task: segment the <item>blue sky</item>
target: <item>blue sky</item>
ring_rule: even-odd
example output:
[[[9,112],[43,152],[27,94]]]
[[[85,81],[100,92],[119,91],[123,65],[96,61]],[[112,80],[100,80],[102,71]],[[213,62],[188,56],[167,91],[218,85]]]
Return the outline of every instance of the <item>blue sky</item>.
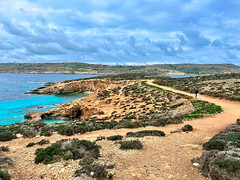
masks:
[[[0,0],[0,62],[80,62],[110,64],[120,64],[129,65],[140,64],[201,63],[231,63],[240,65],[240,0],[234,0],[121,0],[5,0]]]

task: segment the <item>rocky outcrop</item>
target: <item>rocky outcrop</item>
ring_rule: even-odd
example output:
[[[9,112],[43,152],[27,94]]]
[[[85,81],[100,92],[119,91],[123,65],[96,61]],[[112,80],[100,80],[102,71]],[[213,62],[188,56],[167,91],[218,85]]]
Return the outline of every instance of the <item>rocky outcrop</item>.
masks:
[[[87,118],[92,116],[98,114],[99,110],[95,108],[89,108],[82,105],[80,100],[79,100],[72,101],[74,102],[64,104],[59,108],[55,108],[47,111],[41,112],[31,112],[25,115],[24,117],[29,120],[26,121],[29,122],[41,122],[41,120],[46,119],[56,119],[73,120],[78,119],[78,120]]]
[[[105,79],[89,79],[87,80],[79,80],[63,81],[52,84],[50,84],[50,86],[45,87],[41,87],[35,90],[31,90],[31,91],[27,93],[34,94],[62,94],[78,92],[80,93],[87,92],[94,92],[107,89],[111,84],[118,83],[116,82],[112,82],[111,80]]]
[[[95,107],[89,107],[86,105],[86,101],[91,101],[91,97],[87,96],[88,100],[84,101],[84,99],[78,99],[66,104],[62,104],[60,108],[55,108],[47,111],[41,112],[30,112],[24,116],[28,121],[26,122],[41,122],[42,119],[55,119],[74,120],[76,119],[81,120],[86,119],[99,113],[101,111]],[[86,80],[75,80],[58,82],[45,87],[38,88],[37,90],[33,90],[29,93],[36,94],[61,94],[77,92],[82,93],[82,92],[96,92],[104,90],[111,89],[126,83],[125,81],[113,81],[106,79],[90,79]],[[94,94],[95,98],[97,95],[97,93]]]

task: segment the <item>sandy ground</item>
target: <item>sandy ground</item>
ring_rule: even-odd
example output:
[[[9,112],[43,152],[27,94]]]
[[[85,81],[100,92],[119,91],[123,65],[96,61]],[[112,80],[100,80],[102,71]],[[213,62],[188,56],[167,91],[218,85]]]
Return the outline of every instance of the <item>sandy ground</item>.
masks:
[[[236,119],[240,118],[240,103],[201,95],[200,93],[200,100],[205,100],[219,105],[223,108],[224,112],[204,118],[196,120],[183,122],[184,124],[171,125],[164,127],[152,127],[133,129],[104,130],[71,136],[70,139],[75,138],[90,140],[94,140],[100,135],[104,136],[117,135],[117,134],[124,135],[130,131],[136,131],[149,129],[161,130],[166,133],[166,137],[150,137],[138,138],[143,143],[144,147],[142,150],[136,150],[124,151],[119,149],[119,145],[109,141],[101,141],[97,142],[102,146],[100,160],[116,164],[115,165],[115,169],[111,172],[115,174],[114,179],[129,180],[159,180],[163,179],[182,180],[201,180],[205,178],[200,175],[195,167],[192,166],[191,159],[197,156],[200,156],[202,152],[202,144],[227,126],[236,122]],[[29,142],[37,142],[43,139],[48,139],[52,143],[64,138],[69,138],[69,137],[54,134],[53,136],[28,139],[19,138],[8,142],[0,142],[0,146],[7,145],[11,151],[5,154],[12,158],[15,164],[15,167],[7,169],[12,173],[12,179],[24,180],[33,179],[77,179],[71,176],[78,167],[78,161],[69,161],[69,165],[67,167],[63,167],[64,162],[61,162],[49,165],[37,164],[39,165],[34,164],[35,150],[41,146],[38,145],[27,149],[26,146]],[[194,128],[194,132],[184,133],[178,133],[170,134],[171,131],[181,128],[185,124],[191,124]],[[195,95],[188,93],[167,87],[159,86],[161,88],[184,94],[191,96]],[[154,84],[150,80],[147,83]],[[45,145],[42,147],[46,147],[49,145]]]

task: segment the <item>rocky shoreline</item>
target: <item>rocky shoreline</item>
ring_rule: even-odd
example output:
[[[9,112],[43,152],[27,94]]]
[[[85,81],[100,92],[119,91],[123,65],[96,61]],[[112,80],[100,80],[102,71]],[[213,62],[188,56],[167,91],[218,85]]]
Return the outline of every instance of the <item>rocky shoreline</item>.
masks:
[[[44,86],[46,87],[41,87],[35,90],[32,90],[28,93],[33,94],[41,94],[52,95],[72,93],[77,93],[75,92],[82,93],[91,92],[96,93],[100,91],[106,90],[127,83],[126,81],[114,81],[106,79],[90,79],[86,80],[75,80],[63,81],[55,83],[49,83]],[[73,101],[69,103],[62,104],[59,108],[55,108],[47,111],[41,112],[30,112],[24,116],[28,121],[26,122],[41,122],[42,119],[56,119],[56,118],[68,120],[75,119],[80,119],[80,118],[84,119],[91,116],[96,115],[101,111],[96,108],[86,107],[84,99],[86,98],[82,98]],[[86,99],[91,99],[91,96]]]

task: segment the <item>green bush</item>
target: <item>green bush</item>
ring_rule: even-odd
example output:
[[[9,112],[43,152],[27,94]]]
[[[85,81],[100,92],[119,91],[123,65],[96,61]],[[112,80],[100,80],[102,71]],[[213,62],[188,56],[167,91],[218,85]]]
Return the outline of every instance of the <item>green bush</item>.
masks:
[[[9,150],[8,146],[1,146],[0,148],[0,152],[8,152]]]
[[[42,139],[41,141],[37,142],[37,144],[42,145],[46,144],[50,144],[50,141],[48,140]]]
[[[58,133],[62,135],[70,136],[75,134],[73,126],[69,125],[65,126],[59,126],[57,130]]]
[[[220,137],[218,138],[225,141],[238,142],[240,139],[240,133],[232,133],[224,137]]]
[[[35,143],[30,143],[25,146],[27,147],[31,147],[37,144]]]
[[[143,147],[142,143],[138,140],[133,140],[129,141],[125,141],[121,142],[120,149],[126,150],[131,149],[142,149]]]
[[[223,160],[218,160],[214,162],[216,166],[217,165],[220,168],[225,170],[229,173],[236,173],[236,172],[240,173],[240,161],[235,159],[221,159]]]
[[[84,166],[88,165],[92,165],[94,161],[94,158],[90,157],[85,157],[87,158],[83,158],[79,163],[79,165]]]
[[[56,160],[58,159],[53,159],[57,156],[60,156],[60,158],[63,154],[63,152],[62,152],[60,143],[56,143],[44,149],[39,149],[41,150],[36,151],[35,163],[37,164],[39,163],[48,164],[54,162],[58,161]]]
[[[216,150],[223,151],[225,148],[226,144],[227,143],[222,140],[211,140],[203,144],[203,149],[208,151],[211,150]]]
[[[10,180],[11,178],[11,177],[8,172],[8,171],[0,169],[0,179],[3,180]]]
[[[104,166],[98,164],[95,164],[91,165],[87,165],[83,167],[75,172],[75,176],[79,176],[83,173],[87,174],[87,175],[95,178],[100,179],[107,177],[108,172],[106,170]],[[91,175],[91,172],[93,172],[93,175]]]
[[[237,119],[236,124],[239,125],[240,125],[240,119]]]
[[[114,174],[111,173],[109,174],[108,175],[109,180],[113,179],[114,175]]]
[[[68,161],[70,159],[69,156],[65,156],[64,159],[66,161]]]
[[[2,154],[0,154],[0,168],[6,166],[13,166],[13,160],[6,155]]]
[[[137,137],[152,136],[165,136],[165,133],[163,131],[155,130],[145,130],[141,131],[135,132],[130,132],[126,133],[126,136],[129,137]]]
[[[114,135],[106,138],[109,140],[114,141],[118,140],[122,140],[123,136],[119,135]]]
[[[10,131],[6,130],[5,130],[1,132],[0,133],[0,141],[9,141],[15,138],[15,134],[14,136]]]
[[[187,124],[182,127],[182,131],[186,132],[193,131],[193,127],[191,125]]]
[[[51,131],[42,131],[40,134],[40,136],[47,136],[48,137],[52,135]]]
[[[67,157],[68,155],[69,159],[75,159],[73,160],[79,159],[85,157],[89,157],[98,158],[99,156],[99,150],[100,146],[96,145],[96,143],[85,140],[72,139],[74,140],[64,140],[58,141],[50,146],[44,149],[37,149],[35,153],[36,154],[35,161],[36,164],[39,163],[47,164],[52,163],[59,161]]]

